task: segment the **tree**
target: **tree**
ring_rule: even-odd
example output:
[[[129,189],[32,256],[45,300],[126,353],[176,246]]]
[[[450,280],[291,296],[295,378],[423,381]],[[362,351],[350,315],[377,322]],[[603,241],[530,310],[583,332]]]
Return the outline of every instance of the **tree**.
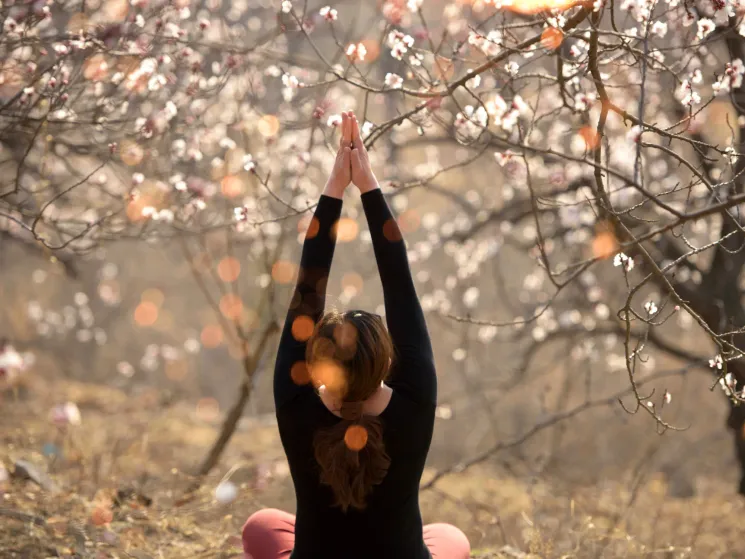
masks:
[[[744,8],[737,2],[521,0],[480,0],[453,2],[386,0],[375,6],[318,6],[302,1],[260,2],[254,6],[113,0],[106,4],[3,5],[3,61],[0,106],[3,177],[0,189],[0,229],[5,237],[65,260],[122,239],[179,244],[207,299],[238,346],[245,348],[249,329],[257,333],[243,359],[247,379],[266,350],[283,304],[268,290],[251,322],[243,312],[238,282],[224,280],[214,266],[250,258],[263,287],[294,281],[287,241],[298,219],[302,236],[332,156],[338,113],[349,106],[363,116],[364,135],[410,243],[424,306],[451,326],[478,324],[477,339],[488,346],[506,340],[522,346],[522,360],[496,380],[505,386],[516,386],[536,352],[555,342],[567,343],[577,359],[599,349],[596,341],[617,335],[621,359],[603,359],[586,378],[602,387],[601,370],[623,366],[634,413],[644,411],[661,431],[681,428],[665,416],[671,392],[644,388],[664,374],[639,375],[651,355],[671,355],[709,373],[731,402],[730,421],[745,483],[745,421],[741,351],[745,312],[741,298],[743,171]],[[507,257],[525,280],[506,293],[484,269]],[[531,426],[525,436],[593,406],[613,404],[615,397],[589,398],[582,405]],[[419,197],[443,199],[442,212],[421,215],[407,203]],[[448,338],[454,363],[474,364],[463,344]],[[354,210],[339,225],[340,236],[357,237]],[[693,351],[674,340],[688,335],[709,345]],[[507,445],[501,443],[479,455],[483,461]],[[356,291],[352,281],[345,300],[353,302]]]

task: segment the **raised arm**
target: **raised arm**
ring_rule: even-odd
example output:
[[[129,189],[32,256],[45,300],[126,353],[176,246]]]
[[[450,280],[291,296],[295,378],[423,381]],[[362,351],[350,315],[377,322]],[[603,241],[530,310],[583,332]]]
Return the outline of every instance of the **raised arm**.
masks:
[[[367,154],[359,135],[359,126],[353,116],[352,136],[355,145],[352,151],[352,174],[355,184],[360,188],[363,206],[368,223],[383,290],[387,325],[396,351],[396,359],[388,385],[414,401],[437,404],[437,383],[433,352],[423,311],[418,298],[409,265],[406,247],[401,231],[388,206],[369,165]]]
[[[336,225],[340,217],[343,193],[350,181],[351,175],[350,149],[351,135],[351,121],[347,114],[343,113],[342,131],[339,150],[333,170],[317,206],[304,241],[298,274],[298,280],[291,300],[280,340],[274,374],[274,397],[277,410],[298,395],[312,390],[307,373],[304,367],[306,345],[314,326],[322,316],[325,308],[326,288],[336,242]]]

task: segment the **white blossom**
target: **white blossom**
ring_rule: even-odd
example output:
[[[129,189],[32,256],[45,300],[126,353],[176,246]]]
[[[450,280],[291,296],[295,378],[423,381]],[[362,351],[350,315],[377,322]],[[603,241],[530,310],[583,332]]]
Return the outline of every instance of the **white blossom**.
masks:
[[[319,11],[320,15],[328,21],[334,21],[338,19],[338,14],[337,10],[329,6],[325,6]]]
[[[403,87],[403,78],[397,74],[393,73],[387,73],[384,82],[386,86],[395,89],[399,89]]]
[[[367,53],[367,50],[363,43],[353,43],[349,44],[346,50],[346,54],[351,60],[355,61],[364,61]]]
[[[703,39],[716,29],[716,24],[711,19],[703,18],[697,21],[697,32],[696,39],[700,41]]]
[[[623,266],[626,271],[631,271],[634,266],[634,260],[622,252],[620,252],[615,255],[613,263],[615,267]]]
[[[249,171],[249,172],[254,171],[256,167],[256,163],[251,154],[246,154],[243,158],[243,166],[244,170]]]

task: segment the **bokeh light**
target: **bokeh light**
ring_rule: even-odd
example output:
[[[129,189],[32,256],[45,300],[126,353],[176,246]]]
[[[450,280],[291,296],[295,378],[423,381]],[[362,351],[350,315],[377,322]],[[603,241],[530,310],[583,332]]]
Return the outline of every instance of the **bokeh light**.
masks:
[[[414,209],[408,209],[400,214],[398,218],[398,223],[400,228],[403,233],[413,233],[420,227],[421,219],[418,212]]]
[[[592,252],[594,257],[600,259],[607,259],[614,255],[619,249],[619,243],[610,224],[603,222],[596,224],[596,233],[592,241]]]
[[[341,217],[334,225],[332,229],[332,234],[336,236],[338,242],[350,242],[357,238],[359,227],[355,219]]]
[[[308,384],[311,380],[311,376],[307,365],[305,360],[295,362],[291,368],[291,377],[294,383],[298,385],[304,385]]]
[[[202,330],[200,334],[200,340],[203,346],[207,348],[215,348],[223,343],[224,335],[222,328],[216,324],[207,324]]]
[[[224,196],[230,198],[234,198],[241,195],[243,193],[244,187],[243,182],[239,176],[235,175],[227,175],[221,179],[221,191]]]
[[[298,221],[298,232],[300,235],[305,234],[305,238],[309,239],[313,239],[318,234],[320,227],[320,223],[318,219],[314,216],[307,216]]]
[[[104,54],[95,54],[86,60],[83,66],[83,74],[86,79],[93,81],[102,81],[108,76],[109,70],[109,65]]]
[[[356,451],[360,451],[366,446],[368,438],[368,433],[364,426],[358,425],[350,425],[345,432],[344,441],[347,447],[351,450]]]
[[[276,116],[267,114],[261,117],[257,124],[257,129],[260,134],[265,137],[272,137],[277,135],[280,129],[280,125],[279,120]]]
[[[132,140],[123,140],[119,147],[119,152],[122,162],[129,166],[135,166],[140,164],[144,157],[144,149],[136,142]]]
[[[356,272],[346,272],[342,277],[341,282],[341,286],[343,290],[353,290],[355,294],[359,294],[363,291],[364,281],[360,274]]]
[[[365,62],[370,63],[374,62],[380,55],[381,49],[379,41],[372,38],[368,38],[361,41],[361,44],[366,48]]]
[[[304,315],[300,315],[294,319],[291,329],[294,339],[301,342],[307,341],[313,333],[315,325],[311,317]]]
[[[403,239],[401,231],[398,224],[393,218],[389,218],[383,225],[383,236],[390,242],[397,242]]]
[[[585,144],[585,150],[590,151],[596,149],[599,144],[599,135],[596,128],[588,125],[581,128],[578,132],[579,136],[581,137]]]
[[[243,303],[241,299],[238,295],[231,293],[227,293],[221,297],[219,304],[220,312],[227,318],[231,320],[236,320],[240,318],[243,311]]]
[[[555,50],[559,48],[563,42],[564,34],[562,30],[555,27],[549,26],[541,32],[541,44],[544,49],[549,50]]]
[[[329,359],[321,359],[311,364],[310,371],[310,375],[314,385],[317,387],[324,386],[332,393],[337,396],[343,396],[347,387],[346,374],[342,367],[334,361]]]
[[[141,327],[151,326],[158,320],[158,307],[150,301],[141,301],[135,309],[134,314],[134,319],[137,325]]]
[[[581,4],[583,0],[512,0],[511,3],[503,5],[503,9],[522,14],[529,15],[551,10],[560,11],[564,11]]]
[[[273,264],[271,274],[274,281],[281,284],[290,284],[294,280],[297,269],[297,265],[295,263],[285,260],[278,260]]]
[[[230,283],[236,281],[240,274],[241,268],[240,263],[236,257],[228,256],[220,260],[218,264],[217,271],[218,275],[222,281]]]

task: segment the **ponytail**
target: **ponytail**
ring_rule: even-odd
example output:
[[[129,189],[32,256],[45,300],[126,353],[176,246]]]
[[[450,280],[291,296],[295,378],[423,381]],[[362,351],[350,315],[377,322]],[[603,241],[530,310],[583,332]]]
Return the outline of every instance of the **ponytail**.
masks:
[[[342,404],[339,412],[341,419],[333,426],[317,431],[314,437],[314,456],[320,468],[320,481],[333,491],[334,504],[346,512],[350,507],[361,511],[366,505],[366,500],[374,486],[382,482],[388,471],[390,459],[384,448],[382,423],[378,416],[363,415],[364,401],[372,396],[388,375],[393,354],[392,342],[380,317],[364,311],[349,311],[344,314],[334,311],[326,313],[316,325],[306,348],[306,359],[313,384],[318,387],[322,385]]]
[[[366,499],[374,486],[380,484],[387,473],[391,459],[385,451],[382,434],[382,424],[379,418],[375,416],[362,415],[358,420],[343,419],[328,429],[318,430],[314,441],[316,462],[320,465],[321,483],[330,487],[335,499],[334,505],[340,507],[345,513],[350,507],[362,511],[366,506]]]

